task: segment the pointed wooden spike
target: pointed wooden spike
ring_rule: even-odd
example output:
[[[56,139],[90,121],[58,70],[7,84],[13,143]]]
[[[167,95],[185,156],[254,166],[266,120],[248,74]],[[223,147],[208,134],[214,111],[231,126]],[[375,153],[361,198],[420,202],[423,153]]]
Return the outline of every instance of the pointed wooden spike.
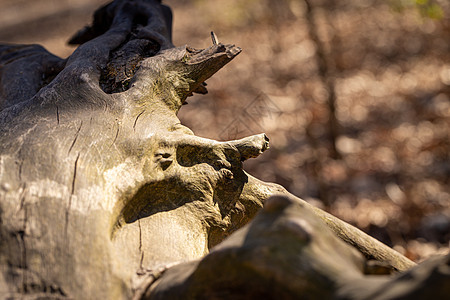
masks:
[[[211,32],[211,36],[213,44],[214,45],[220,44],[219,43],[219,41],[216,34],[212,31]]]

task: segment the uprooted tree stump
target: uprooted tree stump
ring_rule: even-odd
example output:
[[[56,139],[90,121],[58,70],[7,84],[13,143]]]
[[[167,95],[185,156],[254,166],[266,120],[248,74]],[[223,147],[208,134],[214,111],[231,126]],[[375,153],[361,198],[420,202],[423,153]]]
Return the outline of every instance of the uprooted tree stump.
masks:
[[[145,0],[116,0],[95,12],[93,25],[85,28],[72,38],[71,43],[82,44],[68,59],[60,59],[37,45],[0,45],[0,294],[6,298],[142,299],[233,298],[297,298],[335,297],[341,299],[389,299],[422,292],[448,293],[449,257],[441,258],[413,268],[413,262],[355,228],[291,195],[278,185],[259,181],[242,170],[242,161],[256,157],[268,148],[268,138],[261,134],[233,141],[221,142],[198,137],[180,123],[177,112],[191,93],[206,93],[204,81],[240,53],[239,47],[218,43],[215,38],[211,47],[201,50],[171,45],[171,10],[157,1]],[[385,274],[393,270],[403,272],[396,276],[382,275],[374,278],[364,275],[380,271]],[[422,287],[431,277],[434,281],[432,289]],[[237,232],[256,215],[267,199],[264,208],[253,221]]]

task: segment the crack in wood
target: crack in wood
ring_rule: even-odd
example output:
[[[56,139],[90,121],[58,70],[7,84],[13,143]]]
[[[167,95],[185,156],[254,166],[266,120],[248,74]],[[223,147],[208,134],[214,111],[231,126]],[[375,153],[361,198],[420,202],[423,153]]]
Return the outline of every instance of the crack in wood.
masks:
[[[18,174],[19,178],[19,181],[22,181],[22,174],[23,160],[21,160],[19,166],[19,170]]]
[[[17,233],[19,240],[20,249],[21,255],[21,261],[20,266],[23,270],[21,273],[22,288],[25,293],[27,292],[27,274],[26,270],[28,269],[27,260],[27,252],[25,242],[25,238],[26,226],[28,215],[27,216],[27,211],[25,208],[24,213],[24,217],[23,221],[22,230],[19,230]]]
[[[65,231],[67,237],[67,232],[69,219],[69,215],[72,203],[72,199],[75,191],[75,186],[77,170],[78,162],[80,155],[80,153],[78,153],[74,164],[74,168],[72,181],[71,192],[69,199],[68,206],[66,210],[65,221]]]
[[[72,183],[71,195],[75,194],[74,193],[75,187],[76,176],[77,172],[77,168],[78,162],[80,155],[80,153],[78,153],[78,154],[75,161],[74,166],[73,178]]]
[[[56,111],[57,123],[59,126],[60,122],[59,109],[59,108],[56,104]]]
[[[77,131],[74,139],[68,151],[68,153],[69,155],[76,142],[80,132],[81,128],[83,124],[83,121],[81,121],[80,125]]]
[[[23,209],[24,208],[25,198],[26,182],[24,182],[22,188],[22,190],[20,198],[21,199],[20,202],[19,211]]]
[[[135,130],[135,129],[137,122],[139,118],[145,111],[144,109],[141,113],[139,113],[135,120],[133,127],[134,132]]]
[[[111,148],[115,143],[118,137],[120,128],[120,125],[118,125],[116,132],[115,137],[112,143],[109,148]]]
[[[139,245],[140,259],[140,270],[143,270],[143,266],[144,252],[142,249],[142,231],[141,224],[140,220],[138,220],[139,234]]]

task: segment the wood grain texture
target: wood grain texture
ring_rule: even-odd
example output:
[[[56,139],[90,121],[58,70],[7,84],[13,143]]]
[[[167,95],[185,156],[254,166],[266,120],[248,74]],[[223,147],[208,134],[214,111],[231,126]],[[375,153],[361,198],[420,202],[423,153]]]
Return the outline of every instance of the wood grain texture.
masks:
[[[240,253],[256,253],[274,242],[264,237],[266,231],[284,243],[276,243],[276,255],[261,256],[268,268],[249,272],[251,277],[271,272],[281,280],[274,289],[274,295],[294,296],[306,292],[294,284],[286,290],[283,284],[291,284],[282,279],[292,272],[303,278],[303,285],[327,296],[342,290],[307,285],[309,280],[315,284],[318,275],[325,284],[340,284],[351,277],[341,276],[348,268],[355,269],[355,277],[365,282],[363,270],[367,259],[374,259],[398,271],[405,271],[415,264],[348,224],[290,195],[280,186],[260,181],[242,171],[242,161],[256,157],[268,149],[268,138],[261,134],[234,141],[220,142],[195,136],[190,129],[180,124],[177,112],[193,92],[206,93],[205,81],[241,52],[239,47],[217,43],[206,49],[173,46],[171,40],[171,12],[157,1],[116,1],[97,10],[93,24],[76,34],[72,42],[82,44],[69,58],[60,59],[38,46],[1,45],[0,50],[1,77],[0,110],[0,293],[11,298],[129,299],[133,297],[161,297],[165,292],[185,298],[179,289],[168,290],[179,283],[185,289],[196,289],[181,274],[199,274],[195,284],[204,284],[211,275],[201,265],[232,263],[215,272],[232,271],[239,275],[247,262],[244,257],[235,265],[226,253],[222,258],[218,253],[229,246]],[[274,232],[265,217],[272,210],[289,221]],[[267,199],[276,194],[286,195],[270,201],[263,212],[244,231],[236,232],[256,215]],[[292,270],[279,265],[277,259],[283,260],[306,252]],[[256,297],[252,289],[268,285],[268,278],[261,278],[243,294]],[[235,279],[240,291],[246,287],[237,277],[225,274],[223,278]],[[249,233],[256,244],[244,245],[241,240]],[[314,262],[318,264],[302,269],[303,261]],[[151,286],[159,278],[165,284],[156,284],[155,294]],[[302,224],[310,224],[312,231],[305,229]],[[208,255],[210,249],[217,245],[216,251]],[[229,241],[220,243],[231,234]]]

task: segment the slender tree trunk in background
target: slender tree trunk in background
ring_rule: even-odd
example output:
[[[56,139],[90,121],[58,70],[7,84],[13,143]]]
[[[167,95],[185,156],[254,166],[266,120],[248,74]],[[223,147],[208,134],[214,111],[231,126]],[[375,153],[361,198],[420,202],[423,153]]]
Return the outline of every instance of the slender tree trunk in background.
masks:
[[[336,102],[335,79],[330,64],[327,60],[326,50],[324,45],[320,39],[317,31],[317,27],[314,16],[316,9],[310,0],[305,0],[306,8],[306,18],[308,26],[308,29],[311,40],[315,43],[316,49],[316,58],[319,76],[327,92],[327,97],[326,101],[329,113],[327,124],[330,147],[330,157],[334,159],[339,159],[341,156],[336,146],[336,142],[339,135],[339,128],[340,126],[336,116]]]
[[[316,10],[313,4],[312,5],[310,0],[305,0],[306,8],[306,19],[307,21],[309,34],[311,39],[316,44],[316,60],[320,78],[327,92],[327,97],[326,101],[329,113],[327,125],[328,129],[328,134],[330,141],[330,156],[334,159],[339,159],[341,156],[336,146],[336,141],[339,135],[339,123],[336,117],[336,92],[334,80],[335,80],[330,63],[327,58],[325,47],[321,40],[317,31],[317,26],[314,17]]]
[[[318,191],[319,197],[328,208],[331,204],[334,197],[328,192],[329,188],[325,182],[322,175],[324,166],[327,162],[327,158],[336,159],[341,159],[341,155],[337,147],[337,139],[340,133],[340,125],[336,116],[336,102],[337,100],[335,86],[335,77],[333,64],[329,60],[331,56],[327,54],[324,43],[320,39],[315,18],[317,10],[316,6],[309,0],[304,1],[306,8],[305,13],[305,17],[308,28],[310,39],[314,42],[316,51],[315,56],[319,77],[322,84],[327,93],[325,101],[328,113],[328,117],[325,126],[325,132],[328,142],[327,146],[328,152],[327,156],[320,155],[318,137],[313,134],[313,126],[318,125],[313,123],[306,129],[307,136],[312,148],[316,150],[315,161],[313,162],[312,171],[318,185]],[[335,2],[331,2],[328,6],[334,6]]]
[[[440,293],[447,291],[445,285],[448,257],[415,267],[413,262],[355,228],[291,195],[278,185],[259,181],[243,171],[242,161],[256,157],[268,148],[268,138],[263,134],[226,142],[219,142],[198,137],[180,123],[176,114],[190,94],[207,92],[203,82],[241,52],[237,46],[218,43],[204,50],[173,46],[171,40],[171,10],[157,1],[143,0],[117,0],[95,11],[93,26],[83,28],[70,42],[82,45],[66,60],[55,57],[39,46],[0,45],[0,124],[0,296],[9,299],[134,299],[261,298],[336,297],[342,299],[389,298],[405,280],[412,283],[398,295],[409,295],[413,292]],[[374,279],[364,275],[381,271],[407,271],[405,277],[382,275]],[[421,286],[433,274],[433,290]],[[249,223],[266,202],[263,210]]]

